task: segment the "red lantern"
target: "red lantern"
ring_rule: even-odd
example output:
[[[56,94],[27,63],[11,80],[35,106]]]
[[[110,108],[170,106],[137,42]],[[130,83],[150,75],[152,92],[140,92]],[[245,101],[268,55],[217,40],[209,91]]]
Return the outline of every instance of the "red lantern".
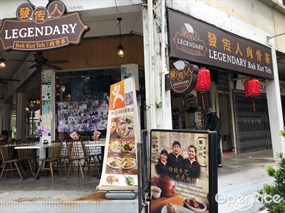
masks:
[[[211,86],[210,72],[209,70],[205,68],[200,68],[202,69],[199,69],[197,77],[197,81],[196,85],[194,89],[196,91],[202,91],[209,90]],[[202,99],[202,106],[205,111],[205,106],[203,92],[201,97]]]
[[[256,109],[255,106],[254,97],[256,97],[260,95],[260,84],[259,80],[255,79],[256,78],[252,78],[250,79],[249,79],[244,82],[245,92],[245,96],[250,97],[252,98],[253,104],[253,110],[255,113]]]

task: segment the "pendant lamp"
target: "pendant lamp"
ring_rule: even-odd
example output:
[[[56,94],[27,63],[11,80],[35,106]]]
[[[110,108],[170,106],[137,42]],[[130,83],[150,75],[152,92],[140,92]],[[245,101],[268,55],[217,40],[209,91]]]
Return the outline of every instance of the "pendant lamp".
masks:
[[[122,19],[120,16],[118,19],[117,17],[119,29],[119,45],[117,47],[117,56],[121,58],[123,58],[125,53],[124,52],[125,48],[121,45],[121,23]]]

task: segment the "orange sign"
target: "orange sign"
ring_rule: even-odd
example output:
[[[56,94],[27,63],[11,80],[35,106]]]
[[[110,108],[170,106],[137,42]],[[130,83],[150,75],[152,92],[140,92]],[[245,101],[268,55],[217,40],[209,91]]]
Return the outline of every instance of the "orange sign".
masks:
[[[125,107],[125,96],[124,85],[124,81],[121,81],[117,83],[112,85],[111,86],[109,106],[109,110],[119,109]]]

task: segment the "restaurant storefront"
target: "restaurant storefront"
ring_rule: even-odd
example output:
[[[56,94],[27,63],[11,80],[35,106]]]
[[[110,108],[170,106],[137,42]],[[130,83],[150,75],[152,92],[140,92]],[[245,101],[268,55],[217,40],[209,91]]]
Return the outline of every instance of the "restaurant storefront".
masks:
[[[41,55],[34,53],[29,58],[24,60],[29,66],[22,66],[24,70],[26,69],[30,75],[21,86],[11,89],[12,97],[13,101],[7,102],[7,107],[10,104],[18,107],[14,111],[10,110],[8,114],[13,114],[13,120],[3,125],[4,129],[13,129],[13,138],[19,139],[28,138],[34,138],[39,139],[40,134],[36,134],[40,126],[40,120],[43,112],[50,108],[52,109],[53,124],[51,124],[55,131],[52,131],[51,139],[56,139],[59,135],[57,119],[57,102],[90,101],[100,100],[107,103],[109,90],[110,85],[116,82],[131,76],[135,76],[138,92],[140,89],[140,97],[144,96],[144,63],[143,38],[140,33],[132,30],[142,31],[137,26],[142,26],[141,19],[141,11],[131,12],[138,9],[134,6],[131,11],[123,14],[110,14],[110,18],[101,18],[98,24],[99,28],[104,30],[113,29],[106,34],[98,31],[94,34],[100,34],[100,36],[96,37],[90,35],[79,42],[79,38],[70,37],[66,40],[70,42],[61,46],[54,37],[48,38],[50,42],[41,42],[38,36],[42,34],[41,29],[53,29],[49,26],[57,25],[48,19],[46,22],[37,23],[29,28],[35,27],[34,34],[31,30],[28,39],[28,43],[17,41],[18,35],[12,38],[12,34],[8,30],[5,34],[7,40],[15,39],[13,48],[11,43],[6,42],[4,47],[6,50],[11,49],[23,51],[40,51],[44,50]],[[46,92],[42,81],[42,77],[47,70],[54,70],[52,76],[50,100],[47,97],[44,93]],[[24,24],[27,28],[30,23],[26,23],[24,18],[20,18],[22,25],[16,25],[20,22],[7,21],[2,25],[7,29],[14,24],[15,28],[23,29]],[[83,35],[83,31],[88,29],[94,33],[94,29],[79,22],[75,24],[66,24],[66,26],[73,26],[76,31],[76,26],[82,25],[82,29],[78,29],[79,36]],[[104,113],[104,120],[100,121],[101,125],[95,127],[106,133],[106,109],[98,113]],[[78,131],[85,135],[91,134],[94,129],[86,131],[82,129],[70,129],[64,132]],[[117,56],[117,49],[118,45],[122,45],[126,54],[122,57]],[[17,14],[18,18],[23,14],[19,11],[29,7],[29,4],[24,4],[18,7]],[[76,13],[72,13],[73,15],[63,15],[61,19],[65,22]],[[144,109],[140,110],[142,119],[142,126],[144,126]],[[136,19],[131,22],[124,18],[134,16],[136,14]],[[47,8],[50,13],[54,11],[51,4]],[[102,29],[101,22],[108,22],[108,24]],[[58,1],[59,9],[65,5]],[[122,17],[119,24],[118,23],[118,16]],[[73,31],[66,28],[65,33]],[[64,33],[58,31],[54,34],[60,34]],[[19,35],[27,32],[22,30]],[[129,26],[123,26],[127,21]],[[2,30],[2,39],[4,36],[4,30]],[[26,62],[31,62],[35,59],[35,64]],[[51,100],[52,104],[46,105]],[[130,24],[136,24],[136,26],[130,26]],[[144,106],[141,102],[139,106]],[[8,125],[12,127],[4,127]]]
[[[78,105],[81,102],[98,102],[98,109],[91,113],[96,116],[95,120],[88,119],[88,128],[80,128],[71,125],[71,121],[72,115],[69,119],[69,125],[67,129],[62,129],[62,126],[57,126],[60,124],[60,120],[57,120],[55,138],[58,138],[60,132],[70,133],[76,130],[79,134],[87,136],[91,135],[94,130],[102,131],[102,138],[106,134],[108,110],[109,94],[110,85],[123,79],[131,76],[135,76],[138,84],[140,96],[144,97],[144,81],[142,37],[135,35],[131,35],[122,37],[122,43],[125,44],[125,50],[126,54],[123,59],[117,57],[116,52],[112,53],[104,50],[108,45],[111,49],[115,49],[117,42],[113,37],[104,39],[96,38],[92,38],[83,40],[80,46],[69,47],[61,49],[46,52],[46,56],[52,60],[63,55],[67,57],[64,58],[70,61],[66,67],[62,66],[63,71],[56,71],[54,80],[55,90],[55,105],[56,117],[59,119],[57,105],[64,102],[70,102]],[[94,54],[94,49],[98,49],[98,44],[102,45],[102,51],[96,51]],[[144,118],[144,111],[141,107],[142,118]],[[77,119],[81,120],[80,116],[76,116]],[[78,52],[82,52],[83,54],[77,55]],[[121,64],[123,60],[125,64]]]
[[[106,133],[108,117],[108,109],[110,86],[115,83],[131,77],[135,79],[140,117],[141,127],[145,129],[145,98],[143,37],[141,33],[132,31],[136,29],[138,25],[141,32],[141,11],[129,12],[122,14],[117,14],[116,7],[110,17],[101,17],[99,25],[103,22],[109,22],[104,27],[100,27],[105,29],[105,34],[78,39],[76,45],[70,44],[55,49],[51,46],[67,42],[59,38],[53,42],[36,41],[38,37],[27,41],[16,41],[17,45],[12,47],[24,51],[32,52],[28,58],[24,60],[16,76],[22,78],[21,86],[11,88],[7,88],[14,98],[16,109],[15,121],[11,125],[16,128],[12,138],[23,140],[31,137],[43,145],[57,139],[68,139],[71,132],[76,131],[84,138],[90,138],[95,129],[101,132],[101,139],[106,138]],[[137,199],[127,203],[123,201],[111,203],[95,208],[99,211],[105,208],[119,209],[123,207],[137,209],[138,204]],[[122,34],[118,26],[118,16],[123,17],[123,21],[130,22]],[[94,192],[98,184],[95,176],[90,175],[87,181],[95,183],[89,189]],[[125,52],[124,57],[117,56],[117,48],[119,44],[123,46]],[[50,21],[35,25],[38,29],[44,29]],[[25,22],[21,25],[14,25],[15,28],[30,24]],[[135,14],[136,19],[131,21],[124,17],[134,17]],[[40,153],[38,157],[42,158],[48,152]],[[66,105],[70,109],[67,113],[63,110]],[[62,123],[62,118],[67,119],[67,125]],[[104,156],[101,148],[101,162]],[[13,24],[7,28],[2,28],[7,30],[13,27]],[[65,19],[63,24],[70,26]],[[87,30],[87,25],[82,24],[83,28]],[[90,27],[90,31],[95,30]],[[40,34],[40,30],[35,30]],[[83,105],[88,107],[83,109]],[[52,1],[55,3],[60,1]],[[67,16],[63,15],[63,19]]]
[[[2,123],[7,123],[1,127],[8,128],[9,119],[14,128],[13,135],[18,139],[29,137],[38,137],[34,132],[35,125],[39,128],[41,116],[25,109],[27,105],[41,99],[41,112],[46,112],[52,116],[47,116],[46,120],[52,131],[49,136],[49,141],[61,137],[59,133],[77,131],[83,136],[90,136],[92,130],[87,126],[92,126],[101,131],[104,138],[106,126],[106,103],[108,99],[109,87],[114,83],[131,76],[135,76],[139,99],[141,128],[148,132],[152,129],[189,129],[194,130],[205,129],[206,122],[205,113],[208,107],[214,108],[222,119],[223,151],[233,151],[239,153],[273,147],[274,153],[281,150],[278,138],[279,127],[274,119],[279,114],[278,107],[278,87],[275,81],[276,71],[276,57],[273,49],[268,48],[265,42],[255,42],[245,38],[244,34],[238,36],[222,29],[221,25],[214,26],[210,24],[210,18],[201,19],[197,14],[190,16],[177,11],[185,9],[177,5],[177,1],[172,1],[167,5],[162,1],[149,1],[141,6],[142,1],[131,1],[118,7],[115,2],[107,6],[114,10],[106,16],[107,9],[96,5],[90,6],[76,6],[75,1],[65,1],[69,11],[81,11],[90,29],[77,45],[67,45],[63,47],[43,50],[43,56],[50,61],[63,60],[68,62],[57,64],[61,69],[54,69],[43,64],[35,69],[28,69],[35,63],[25,61],[19,68],[14,76],[23,79],[22,86],[10,86],[4,87],[7,92],[6,103],[2,110]],[[194,90],[179,94],[165,89],[166,74],[173,69],[175,63],[179,60],[184,60],[199,67],[208,69],[211,74],[211,89],[200,91]],[[80,122],[73,119],[73,115],[68,116],[69,126],[62,125],[59,114],[58,103],[62,104],[66,103],[78,107],[81,101],[98,102],[98,108],[91,113],[96,119],[84,127],[73,128],[75,124]],[[262,85],[267,85],[266,89],[262,90],[260,95],[253,98],[245,96],[243,83],[247,79],[252,77],[258,79]],[[129,22],[135,19],[131,26],[120,35],[117,20],[118,16],[123,16],[123,21]],[[42,78],[47,73],[52,77],[49,90],[44,90]],[[125,54],[123,58],[117,56],[116,49],[119,43],[125,47]],[[86,8],[99,13],[98,17],[94,17]],[[166,6],[171,6],[176,10],[168,9],[168,13],[164,14]],[[36,55],[30,54],[27,60],[33,60]],[[127,12],[136,6],[136,13]],[[38,111],[38,105],[33,110]],[[20,44],[16,48],[23,48]],[[119,201],[117,206],[123,203]]]
[[[271,52],[270,48],[264,46],[229,33],[218,28],[187,15],[174,10],[168,9],[168,23],[170,50],[170,57],[173,61],[182,60],[186,60],[197,65],[200,68],[206,68],[209,70],[211,79],[211,88],[206,90],[200,90],[194,89],[191,93],[176,94],[173,91],[172,100],[173,129],[205,129],[207,123],[206,112],[209,107],[213,107],[221,119],[221,129],[223,148],[224,151],[233,151],[237,153],[267,149],[272,147],[271,140],[269,118],[266,94],[266,90],[254,97],[246,96],[244,84],[247,79],[258,78],[261,83],[261,88],[265,88],[265,80],[273,80],[273,70]],[[174,66],[170,67],[170,73],[175,65],[174,61]]]
[[[168,69],[163,63],[167,64],[167,58],[162,54],[160,59],[152,55],[154,50],[166,50],[164,45],[168,42],[162,39],[162,45],[155,43],[152,47],[150,37],[158,40],[157,31],[152,31],[153,23],[144,17],[151,16],[148,11],[152,9],[143,7],[142,14],[143,36],[131,29],[130,34],[123,34],[121,38],[117,35],[108,37],[108,32],[97,37],[88,36],[82,40],[80,45],[68,46],[59,49],[45,50],[43,54],[49,61],[65,60],[69,63],[58,64],[63,70],[55,70],[55,75],[61,79],[55,81],[55,98],[54,107],[57,101],[73,100],[68,92],[72,92],[71,81],[66,79],[79,77],[91,82],[102,81],[111,83],[123,78],[121,68],[128,64],[137,66],[139,87],[142,99],[146,103],[141,103],[141,123],[142,129],[159,128],[190,129],[204,129],[206,122],[204,114],[207,107],[213,107],[222,118],[223,149],[226,151],[243,152],[271,147],[270,121],[268,112],[267,100],[265,90],[256,100],[256,112],[251,111],[252,107],[252,99],[244,96],[244,88],[236,86],[249,77],[257,77],[263,85],[273,81],[273,70],[271,62],[271,50],[265,46],[244,38],[232,34],[201,21],[197,22],[194,17],[187,17],[186,21],[191,20],[182,30],[182,25],[174,31],[182,33],[173,35],[177,40],[177,44],[170,44],[174,40],[169,39],[170,48],[177,47],[181,53],[176,54],[171,48],[170,53],[169,71],[173,68],[173,63],[179,59],[184,59],[201,67],[205,67],[210,70],[212,86],[209,91],[194,91],[179,95],[165,90],[163,73],[167,73]],[[12,111],[17,113],[17,128],[13,121],[13,135],[19,138],[30,136],[28,128],[22,129],[22,121],[28,117],[24,109],[25,105],[40,98],[40,93],[35,94],[35,87],[29,86],[27,90],[24,86],[17,89],[18,93],[14,93],[13,104],[9,109],[15,108],[15,99],[17,103],[17,109]],[[120,41],[124,45],[126,54],[123,58],[117,57],[115,49]],[[194,38],[183,39],[183,34],[194,29]],[[117,28],[117,21],[118,13],[111,23],[106,28]],[[260,138],[251,138],[251,134],[258,135],[261,131],[265,142],[259,143]],[[26,78],[26,85],[36,84],[35,78]],[[197,41],[196,52],[191,52],[192,39]],[[244,111],[249,109],[251,120],[244,119]],[[20,94],[27,91],[35,96],[26,98]],[[162,67],[162,73],[152,73],[151,69]],[[248,125],[250,131],[243,132],[240,126]],[[11,119],[15,119],[15,113],[9,112]],[[33,122],[33,117],[28,119],[27,126]],[[262,122],[262,128],[254,128]],[[263,117],[260,121],[254,117]],[[42,66],[43,71],[49,67]],[[40,84],[37,84],[38,90],[40,92]],[[253,62],[247,59],[253,57]],[[95,32],[92,26],[90,31]],[[204,108],[202,101],[202,96],[204,100]],[[168,25],[162,25],[162,29]],[[21,111],[19,108],[22,101]],[[88,79],[90,74],[92,80]],[[163,82],[160,84],[152,82]],[[56,132],[53,137],[57,136]],[[104,22],[103,18],[100,22]]]

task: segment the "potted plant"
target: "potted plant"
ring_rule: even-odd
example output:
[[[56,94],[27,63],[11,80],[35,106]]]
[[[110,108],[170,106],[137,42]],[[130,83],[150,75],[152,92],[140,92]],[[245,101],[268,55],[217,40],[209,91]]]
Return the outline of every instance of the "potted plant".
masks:
[[[277,168],[274,168],[271,166],[268,167],[267,170],[268,175],[274,178],[274,183],[270,184],[265,184],[262,189],[261,192],[263,199],[263,203],[265,208],[271,213],[284,213],[285,211],[285,155],[282,153],[278,153],[277,156],[280,160],[277,165]],[[270,200],[268,199],[265,200],[266,196],[268,198],[269,196]]]

